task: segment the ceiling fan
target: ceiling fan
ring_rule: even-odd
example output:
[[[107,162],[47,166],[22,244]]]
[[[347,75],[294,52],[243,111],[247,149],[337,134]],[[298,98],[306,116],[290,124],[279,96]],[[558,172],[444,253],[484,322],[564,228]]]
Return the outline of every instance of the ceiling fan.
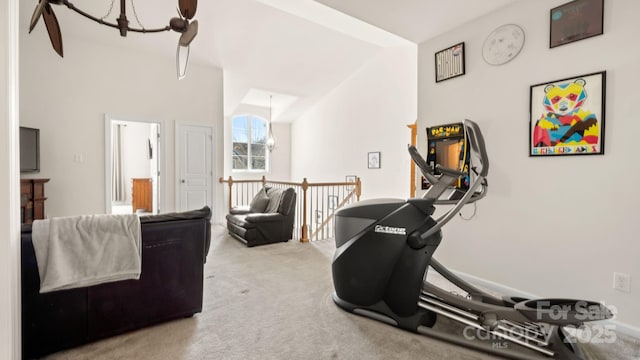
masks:
[[[198,30],[198,20],[191,21],[195,15],[197,7],[197,0],[178,0],[178,11],[179,17],[170,18],[169,25],[161,28],[150,29],[130,27],[126,14],[126,0],[120,0],[120,15],[117,19],[117,23],[111,23],[101,18],[96,17],[78,8],[67,0],[39,0],[30,22],[29,33],[33,30],[41,17],[44,19],[45,24],[53,49],[63,58],[63,46],[62,37],[59,24],[51,4],[58,5],[63,5],[79,14],[100,24],[119,29],[121,36],[126,36],[128,31],[144,33],[152,33],[172,30],[181,33],[178,43],[176,58],[178,77],[180,79],[185,78],[188,61],[190,45],[197,34]],[[112,5],[116,1],[112,0]]]

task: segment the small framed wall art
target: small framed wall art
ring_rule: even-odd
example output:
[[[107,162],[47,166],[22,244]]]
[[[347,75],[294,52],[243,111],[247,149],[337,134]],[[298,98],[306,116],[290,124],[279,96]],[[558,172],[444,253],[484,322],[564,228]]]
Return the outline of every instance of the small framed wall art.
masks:
[[[381,153],[379,152],[369,152],[368,155],[368,168],[371,169],[380,169],[381,167]]]
[[[539,84],[531,86],[530,93],[529,156],[587,155],[604,154],[605,95],[606,71],[594,73]]]
[[[442,50],[435,53],[435,73],[436,83],[449,79],[460,76],[465,74],[464,42],[462,42]]]
[[[604,0],[575,0],[568,3],[561,5],[550,10],[550,48],[552,48],[591,37],[603,34]]]
[[[355,175],[346,175],[345,180],[345,182],[349,183],[353,183],[355,184],[357,180],[357,176]],[[355,185],[347,185],[346,188],[346,190],[350,192],[354,190],[352,189],[355,189]]]

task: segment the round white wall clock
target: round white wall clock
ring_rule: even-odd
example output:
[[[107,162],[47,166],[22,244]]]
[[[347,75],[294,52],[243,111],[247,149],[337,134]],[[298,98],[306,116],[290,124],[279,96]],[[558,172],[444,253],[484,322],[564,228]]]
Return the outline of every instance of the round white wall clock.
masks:
[[[506,24],[497,28],[488,35],[483,45],[482,54],[486,63],[493,65],[501,65],[507,63],[518,55],[524,45],[525,37],[524,31],[520,26],[513,24]]]

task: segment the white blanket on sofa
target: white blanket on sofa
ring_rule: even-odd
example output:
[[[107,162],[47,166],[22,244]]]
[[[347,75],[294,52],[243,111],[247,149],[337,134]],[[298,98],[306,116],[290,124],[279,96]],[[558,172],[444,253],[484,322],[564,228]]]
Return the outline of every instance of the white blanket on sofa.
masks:
[[[139,279],[141,271],[141,234],[139,217],[134,214],[129,215],[88,215],[73,217],[62,217],[34,221],[32,228],[32,237],[40,278],[40,292],[42,293],[128,279]]]

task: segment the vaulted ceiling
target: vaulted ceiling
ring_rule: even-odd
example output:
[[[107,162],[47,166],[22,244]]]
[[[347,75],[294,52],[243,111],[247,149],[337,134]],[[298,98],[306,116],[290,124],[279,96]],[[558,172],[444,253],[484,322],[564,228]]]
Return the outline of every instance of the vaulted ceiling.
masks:
[[[384,47],[403,45],[414,46],[474,19],[518,0],[315,0],[207,0],[199,2],[195,17],[199,22],[199,32],[191,47],[191,61],[221,68],[225,75],[225,114],[230,115],[242,104],[268,106],[268,94],[273,94],[274,121],[290,121],[298,117],[377,53]],[[97,25],[62,6],[52,5],[59,21],[63,38],[72,37],[82,40],[118,46],[124,50],[143,49],[174,58],[179,34],[173,31],[154,34],[131,33],[125,38],[120,37],[117,29]],[[127,0],[127,14],[131,27],[140,27],[138,20],[146,28],[166,27],[170,18],[177,16],[177,0]],[[108,19],[114,23],[119,11],[119,0],[74,0],[75,6],[99,18],[105,16],[114,3]],[[28,24],[38,0],[21,0],[21,26]],[[46,36],[44,25],[39,23],[31,36]],[[65,48],[65,57],[83,49]]]

